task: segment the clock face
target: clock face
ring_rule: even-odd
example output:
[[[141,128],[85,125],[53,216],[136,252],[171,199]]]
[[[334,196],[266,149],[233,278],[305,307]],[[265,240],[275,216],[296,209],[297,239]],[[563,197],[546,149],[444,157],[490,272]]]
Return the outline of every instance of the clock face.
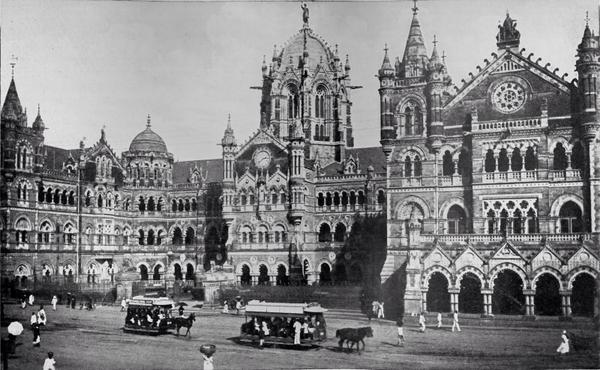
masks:
[[[263,148],[256,150],[253,157],[255,165],[259,168],[264,169],[268,167],[271,161],[271,155],[268,149],[264,148]]]
[[[513,113],[523,107],[526,99],[526,93],[524,88],[519,83],[511,81],[506,81],[495,87],[491,97],[492,103],[495,109],[503,113]]]

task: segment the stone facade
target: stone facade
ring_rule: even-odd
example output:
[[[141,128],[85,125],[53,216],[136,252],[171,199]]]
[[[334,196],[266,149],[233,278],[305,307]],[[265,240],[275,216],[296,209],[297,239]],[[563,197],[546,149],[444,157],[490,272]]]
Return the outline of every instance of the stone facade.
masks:
[[[405,305],[407,312],[459,310],[482,313],[571,314],[571,295],[575,314],[590,313],[599,268],[598,187],[600,140],[596,90],[598,39],[587,26],[577,56],[578,80],[569,81],[540,59],[519,49],[520,34],[509,14],[499,27],[496,49],[460,87],[454,87],[447,71],[444,58],[440,57],[435,39],[431,56],[427,54],[415,6],[403,58],[391,63],[386,49],[382,66],[379,71],[381,107],[381,141],[387,160],[387,179],[388,257],[382,275],[385,280],[400,266],[407,271]],[[517,299],[512,304],[505,299],[507,295]]]

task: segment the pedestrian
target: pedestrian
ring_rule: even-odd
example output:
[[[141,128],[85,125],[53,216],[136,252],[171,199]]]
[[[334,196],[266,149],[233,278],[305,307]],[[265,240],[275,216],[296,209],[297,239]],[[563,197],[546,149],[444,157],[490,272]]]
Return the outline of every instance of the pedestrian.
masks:
[[[37,314],[38,318],[38,324],[43,325],[45,326],[47,322],[47,317],[44,308],[45,307],[41,304]]]
[[[29,296],[29,300],[28,304],[31,306],[33,306],[34,302],[34,295],[31,293]]]
[[[49,352],[47,353],[48,357],[45,360],[43,366],[43,370],[54,370],[56,369],[54,365],[56,364],[56,362],[53,357],[54,357],[53,352]]]
[[[71,300],[71,308],[74,309],[76,308],[76,299],[75,295],[72,295]]]
[[[69,291],[67,294],[66,303],[66,307],[69,308],[71,307],[71,294]]]
[[[126,299],[124,296],[121,301],[121,308],[120,312],[126,311],[127,307],[127,304]]]
[[[241,300],[236,300],[236,307],[235,305],[236,310],[236,314],[239,315],[242,304],[241,306]]]
[[[207,356],[206,354],[202,353],[203,361],[203,369],[206,370],[214,370],[213,360],[213,356]]]
[[[403,319],[401,316],[397,319],[396,326],[397,324],[398,342],[398,346],[403,346],[405,341],[403,327]]]
[[[35,347],[39,347],[40,345],[41,340],[40,337],[40,325],[36,323],[32,325],[33,337],[33,344]]]
[[[33,329],[33,325],[37,324],[38,322],[38,317],[36,313],[34,312],[32,312],[32,314],[30,318],[30,325]]]
[[[437,317],[437,328],[441,328],[442,326],[442,316],[441,312],[438,312]]]
[[[423,313],[421,312],[419,315],[420,332],[421,331],[423,333],[425,332],[426,326],[425,317]]]
[[[223,306],[223,308],[222,313],[226,313],[225,314],[229,313],[229,307],[228,302],[229,301],[225,300]]]
[[[379,319],[383,319],[384,317],[384,302],[378,302],[378,313],[377,318]]]
[[[21,297],[21,308],[24,309],[26,308],[27,304],[27,299],[26,295],[23,295],[22,299]]]
[[[298,344],[299,346],[300,342],[300,336],[302,328],[302,325],[299,320],[296,320],[293,325],[294,333],[294,345]]]
[[[453,319],[452,332],[454,332],[456,327],[456,329],[459,333],[461,330],[458,321],[458,312],[455,310],[453,314]]]
[[[58,299],[56,295],[54,295],[51,301],[52,307],[53,305],[53,310],[56,311],[56,307],[58,302]]]
[[[183,316],[184,314],[184,309],[183,304],[181,304],[178,310],[179,314],[179,316]]]
[[[569,353],[570,350],[569,341],[566,330],[563,330],[562,333],[561,338],[561,342],[559,346],[556,351],[558,353],[561,355]]]

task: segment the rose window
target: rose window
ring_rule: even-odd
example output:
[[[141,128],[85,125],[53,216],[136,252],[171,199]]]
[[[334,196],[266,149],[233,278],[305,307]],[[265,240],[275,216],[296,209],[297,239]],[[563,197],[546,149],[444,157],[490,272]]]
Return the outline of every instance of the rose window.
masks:
[[[525,89],[520,84],[513,82],[505,82],[498,85],[494,90],[492,94],[492,102],[496,110],[505,113],[511,113],[516,111],[524,105],[526,94]]]

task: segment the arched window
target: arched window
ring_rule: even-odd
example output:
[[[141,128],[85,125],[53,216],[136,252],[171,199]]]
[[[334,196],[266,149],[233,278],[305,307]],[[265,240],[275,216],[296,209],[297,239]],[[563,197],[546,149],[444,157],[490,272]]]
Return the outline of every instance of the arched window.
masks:
[[[139,239],[138,240],[138,244],[141,245],[145,245],[145,233],[143,229],[139,229],[138,234]]]
[[[414,125],[413,123],[414,129],[414,134],[417,135],[421,135],[423,131],[423,114],[419,106],[415,106],[414,113]]]
[[[568,162],[565,149],[562,144],[563,143],[557,143],[557,144],[554,150],[553,167],[554,170],[564,170],[567,168],[567,164]]]
[[[140,276],[140,280],[144,281],[148,280],[148,269],[145,265],[141,264],[139,268]]]
[[[444,155],[443,156],[443,166],[442,173],[443,171],[443,176],[451,176],[453,175],[455,171],[453,159],[451,154],[450,151],[445,151]]]
[[[287,99],[288,99],[288,118],[290,119],[294,118],[298,118],[299,110],[299,99],[296,87],[292,85],[288,85],[288,91],[289,91]]]
[[[184,204],[182,199],[179,199],[178,206],[178,211],[182,212],[183,210],[184,212]]]
[[[382,206],[385,205],[386,201],[385,193],[384,190],[378,190],[377,197],[377,204]]]
[[[422,175],[422,168],[421,161],[419,156],[416,156],[414,162],[414,177],[421,177]]]
[[[155,202],[153,196],[150,196],[148,202],[147,206],[147,210],[151,212],[155,211]]]
[[[323,88],[320,86],[317,90],[315,98],[315,117],[318,118],[325,118],[325,106],[324,102],[325,98],[325,92]]]
[[[346,233],[346,227],[344,224],[340,223],[338,223],[335,228],[334,237],[334,241],[337,242],[343,242],[345,241]]]
[[[146,209],[145,201],[143,197],[141,195],[139,198],[139,211],[144,212]]]
[[[275,108],[275,120],[280,120],[280,100],[279,98],[275,98],[275,104],[274,102]]]
[[[157,211],[161,212],[163,209],[164,205],[164,201],[162,197],[161,196],[158,200],[157,205]]]
[[[51,203],[52,201],[53,196],[52,195],[52,188],[48,188],[46,192],[46,196],[45,199],[46,203]]]
[[[404,112],[405,124],[405,135],[409,136],[414,134],[413,133],[413,127],[414,113],[411,107],[406,107]]]
[[[406,156],[404,163],[404,177],[408,178],[411,177],[412,177],[412,162],[410,157],[408,156]]]
[[[148,230],[147,245],[154,245],[155,243],[155,233],[153,229]]]
[[[197,212],[197,202],[195,198],[192,198],[191,203],[191,210],[195,212],[196,210]]]
[[[525,155],[525,170],[529,171],[537,169],[537,159],[534,148],[532,147],[528,147],[528,148]]]
[[[172,244],[175,245],[181,245],[183,242],[183,235],[182,231],[179,227],[175,227],[173,233]]]
[[[194,244],[195,237],[195,233],[193,228],[192,227],[188,227],[186,230],[185,239],[185,244],[188,245]]]
[[[490,234],[494,234],[495,232],[495,224],[496,220],[495,219],[495,213],[494,211],[490,209],[487,214],[487,233]]]
[[[522,158],[519,148],[515,148],[513,151],[511,158],[511,170],[514,171],[521,171],[523,167]]]
[[[509,165],[509,161],[507,151],[504,147],[500,151],[498,159],[498,171],[504,172],[508,171]]]
[[[326,206],[329,207],[332,205],[332,197],[331,193],[327,192],[329,193],[326,193],[325,202]]]
[[[576,142],[573,146],[572,150],[571,161],[571,166],[574,170],[575,169],[583,170],[585,165],[585,154],[583,146],[580,142]]]
[[[174,198],[172,201],[172,207],[171,205],[172,211],[172,212],[176,212],[177,210],[177,202]]]
[[[49,222],[47,221],[43,221],[40,227],[40,232],[38,235],[38,242],[47,244],[50,243],[51,239],[51,234],[52,228]]]
[[[68,197],[68,204],[71,205],[75,205],[74,192],[75,191],[70,191]]]
[[[523,232],[522,228],[523,224],[523,220],[521,210],[517,209],[513,212],[512,225],[512,232],[515,234],[522,234]]]
[[[537,215],[533,209],[529,209],[527,213],[527,221],[528,233],[537,233],[538,231]]]
[[[156,245],[161,245],[164,234],[163,230],[160,230],[157,232]]]
[[[331,242],[331,230],[330,226],[326,223],[324,223],[320,226],[319,231],[319,233],[318,238],[319,242]]]
[[[60,204],[60,190],[58,189],[57,188],[54,192],[53,200],[54,204]]]
[[[508,212],[506,209],[502,209],[502,210],[500,213],[500,222],[499,229],[500,233],[506,233],[508,224]]]
[[[361,205],[365,203],[365,198],[364,194],[362,190],[360,190],[359,192],[358,190],[357,203],[359,205]]]
[[[582,212],[580,208],[576,203],[572,201],[568,201],[561,207],[559,212],[560,232],[563,233],[575,233],[583,231]]]
[[[190,201],[189,199],[185,199],[185,203],[184,208],[186,212],[189,212],[191,210],[191,206]]]
[[[485,172],[489,173],[491,172],[495,172],[496,168],[496,163],[493,150],[489,149],[486,153],[485,162]]]
[[[449,208],[447,219],[448,219],[448,228],[447,230],[448,234],[462,234],[466,233],[467,227],[466,213],[463,208],[458,205],[454,205]]]

